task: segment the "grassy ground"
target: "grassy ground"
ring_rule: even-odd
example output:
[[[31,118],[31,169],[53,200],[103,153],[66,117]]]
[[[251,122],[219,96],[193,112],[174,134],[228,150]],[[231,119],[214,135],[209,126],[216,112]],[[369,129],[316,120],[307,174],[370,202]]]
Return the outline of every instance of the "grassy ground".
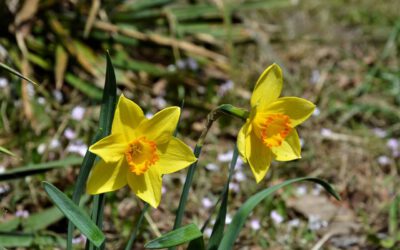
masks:
[[[400,36],[399,1],[311,1],[264,1],[262,6],[233,8],[233,19],[227,18],[230,8],[223,8],[220,1],[213,1],[211,10],[196,7],[179,12],[173,3],[162,3],[142,9],[135,7],[139,17],[124,17],[124,8],[118,8],[106,3],[100,7],[96,20],[121,25],[129,30],[136,29],[145,34],[157,34],[143,39],[138,35],[94,23],[87,39],[83,38],[84,22],[71,14],[78,13],[85,17],[90,16],[90,7],[69,2],[40,4],[35,14],[20,24],[14,19],[20,11],[7,13],[9,29],[0,29],[0,43],[6,52],[0,54],[1,59],[42,84],[38,87],[23,83],[2,72],[0,97],[0,144],[15,153],[17,157],[0,156],[0,166],[6,171],[32,163],[38,164],[66,158],[79,163],[79,152],[90,142],[99,112],[98,91],[104,81],[104,48],[109,48],[116,67],[120,91],[140,104],[150,115],[166,105],[180,105],[182,98],[186,101],[179,136],[192,146],[199,135],[208,110],[222,102],[247,108],[252,88],[259,74],[271,63],[277,62],[284,70],[284,96],[299,96],[313,101],[319,109],[298,131],[303,141],[302,160],[274,164],[267,178],[257,186],[247,165],[243,164],[236,171],[230,198],[229,215],[233,216],[238,207],[253,193],[280,181],[299,176],[316,176],[332,182],[343,198],[341,202],[334,201],[314,185],[299,185],[283,190],[255,210],[237,242],[236,249],[397,249],[400,245],[397,229],[398,206],[397,202],[400,148],[400,73],[399,62]],[[80,164],[62,163],[65,167],[42,174],[11,180],[0,180],[1,230],[49,233],[65,237],[66,221],[53,211],[49,217],[55,222],[33,224],[28,220],[51,206],[39,183],[45,179],[70,195]],[[203,225],[211,210],[208,203],[216,201],[226,179],[228,163],[224,158],[233,148],[236,135],[241,125],[240,121],[223,119],[210,131],[189,201],[185,221]],[[109,249],[122,249],[142,205],[127,188],[107,195],[104,226]],[[181,172],[164,178],[165,192],[159,209],[150,211],[135,248],[142,249],[143,242],[171,229],[185,173]],[[168,14],[147,18],[139,15],[149,10],[164,10]],[[189,43],[182,46],[164,38],[172,38]],[[45,243],[37,243],[36,248],[46,249]],[[16,227],[9,223],[19,217]],[[63,68],[64,57],[69,60]],[[182,1],[181,6],[191,7]]]

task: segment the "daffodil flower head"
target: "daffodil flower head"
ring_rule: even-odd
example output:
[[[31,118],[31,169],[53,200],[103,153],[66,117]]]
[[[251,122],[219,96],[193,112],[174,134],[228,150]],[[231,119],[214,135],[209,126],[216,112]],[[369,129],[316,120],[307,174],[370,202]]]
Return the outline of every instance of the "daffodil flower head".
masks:
[[[121,95],[116,108],[112,126],[112,130],[111,134],[91,146],[89,150],[101,158],[93,169],[87,183],[87,192],[90,194],[96,194],[108,192],[119,189],[128,184],[137,196],[154,207],[158,206],[161,199],[162,179],[162,175],[173,173],[186,167],[193,163],[197,160],[190,148],[180,140],[174,137],[173,133],[176,128],[180,114],[180,107],[169,107],[157,113],[150,119],[145,117],[142,110],[137,104]]]
[[[272,160],[283,161],[288,161],[301,158],[301,150],[299,137],[296,131],[295,127],[305,121],[313,112],[315,108],[314,104],[304,99],[295,97],[279,97],[282,89],[283,81],[281,68],[274,63],[265,70],[258,80],[254,89],[251,99],[251,110],[248,118],[239,133],[237,143],[240,155],[244,161],[248,163],[256,179],[257,183],[261,181],[267,173]]]

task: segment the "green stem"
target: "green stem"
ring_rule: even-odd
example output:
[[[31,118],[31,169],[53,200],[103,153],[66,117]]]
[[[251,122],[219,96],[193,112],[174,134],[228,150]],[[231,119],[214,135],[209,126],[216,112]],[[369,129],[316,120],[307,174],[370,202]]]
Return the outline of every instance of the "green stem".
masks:
[[[246,120],[249,115],[249,112],[243,109],[238,108],[233,106],[229,104],[223,104],[218,107],[210,112],[207,118],[207,123],[200,136],[195,147],[194,152],[195,157],[199,158],[201,151],[202,147],[204,144],[205,138],[208,132],[212,125],[217,119],[223,115],[230,115],[241,119]],[[180,201],[176,215],[175,221],[173,229],[177,229],[181,226],[190,188],[192,184],[194,174],[196,170],[198,161],[194,162],[189,168],[183,188],[182,195],[181,193]]]
[[[77,178],[77,180],[73,194],[72,199],[74,203],[79,205],[80,200],[84,190],[88,177],[93,165],[96,158],[96,155],[92,153],[89,151],[87,151],[84,158],[82,165],[82,167]],[[74,226],[72,222],[70,221],[68,222],[67,241],[67,250],[71,250],[73,246],[72,247],[72,242]],[[103,132],[102,128],[101,130],[100,128],[94,137],[91,144],[93,144],[102,138]]]
[[[142,223],[144,216],[147,211],[149,207],[149,204],[147,203],[146,202],[141,212],[138,220],[127,244],[125,250],[129,250],[133,249],[133,245],[137,236],[138,231]]]

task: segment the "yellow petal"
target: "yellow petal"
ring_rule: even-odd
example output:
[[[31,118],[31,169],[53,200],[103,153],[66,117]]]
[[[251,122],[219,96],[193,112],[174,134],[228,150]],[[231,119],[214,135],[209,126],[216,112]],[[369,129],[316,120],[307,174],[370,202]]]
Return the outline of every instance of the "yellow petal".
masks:
[[[268,170],[272,160],[272,155],[270,149],[264,145],[260,139],[256,136],[254,132],[251,132],[246,138],[246,157],[252,171],[256,179],[256,182],[259,183],[265,176]]]
[[[137,175],[133,173],[128,173],[127,178],[128,183],[131,188],[138,197],[151,205],[152,207],[157,208],[160,202],[161,198],[162,180],[161,175],[156,168],[151,167],[142,175]]]
[[[127,184],[126,176],[128,169],[124,160],[125,159],[121,159],[121,160],[115,163],[106,163],[102,160],[98,161],[92,170],[87,182],[86,192],[93,195],[101,193],[110,192],[121,188]]]
[[[138,129],[140,134],[146,135],[147,139],[154,141],[159,145],[168,142],[171,138],[176,128],[179,119],[180,113],[180,107],[170,107],[160,111],[153,116],[150,120],[146,120],[141,123]]]
[[[276,147],[272,147],[271,150],[273,154],[273,158],[277,160],[278,161],[290,161],[292,160],[301,158],[301,149],[299,137],[295,129],[294,128],[285,139],[280,146]]]
[[[246,138],[249,134],[251,131],[251,123],[250,121],[246,121],[246,122],[242,127],[239,132],[237,139],[237,145],[239,153],[239,154],[244,162],[247,163],[246,152]]]
[[[280,95],[282,89],[283,81],[281,68],[277,64],[273,64],[267,68],[261,75],[258,80],[253,91],[251,99],[251,108],[258,106],[261,110],[269,104],[276,100]]]
[[[125,141],[124,136],[120,133],[116,134],[112,134],[100,140],[91,146],[90,145],[89,151],[97,155],[103,159],[106,163],[119,161],[124,155],[125,150],[126,150],[128,145]]]
[[[122,133],[124,136],[127,142],[131,141],[135,136],[135,130],[139,125],[145,118],[142,109],[135,103],[122,95],[121,95],[118,102],[115,113],[112,126],[112,134],[117,133]]]
[[[157,167],[162,174],[168,174],[173,173],[182,169],[188,166],[193,163],[198,159],[194,155],[191,148],[184,143],[180,140],[176,138],[172,138],[169,143],[165,144],[159,149],[161,153],[160,158],[153,167]]]
[[[284,97],[280,98],[271,104],[265,111],[267,113],[278,113],[287,115],[290,118],[291,124],[294,127],[305,121],[310,116],[311,116],[316,106],[311,102],[305,99],[294,97]]]

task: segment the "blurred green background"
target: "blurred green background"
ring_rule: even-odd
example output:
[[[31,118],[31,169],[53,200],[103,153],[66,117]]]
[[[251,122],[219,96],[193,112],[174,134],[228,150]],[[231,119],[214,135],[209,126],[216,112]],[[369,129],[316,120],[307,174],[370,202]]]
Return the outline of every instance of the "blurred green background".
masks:
[[[0,145],[16,155],[0,154],[0,246],[33,249],[63,249],[66,235],[66,220],[47,198],[40,183],[47,180],[71,195],[81,160],[97,126],[101,93],[105,75],[105,51],[109,49],[116,71],[119,91],[139,104],[149,116],[167,106],[185,103],[178,136],[193,146],[201,133],[208,111],[224,102],[248,109],[251,92],[258,77],[266,67],[276,61],[284,70],[284,96],[299,96],[313,101],[318,107],[313,116],[298,129],[303,145],[302,160],[290,162],[275,162],[266,179],[257,185],[247,165],[239,162],[231,188],[228,222],[239,206],[256,191],[293,177],[316,176],[331,182],[342,196],[342,202],[336,202],[312,185],[298,185],[283,191],[255,210],[236,244],[234,249],[400,249],[400,234],[398,230],[399,201],[396,197],[399,191],[400,125],[400,30],[400,1],[344,0],[317,1],[283,0],[232,1],[216,0],[203,1],[163,0],[102,0],[83,1],[73,0],[2,0],[0,4],[0,60],[41,84],[37,87],[0,70]],[[239,120],[223,119],[210,130],[190,197],[185,220],[201,226],[209,216],[226,180],[228,165],[237,134],[242,124]],[[107,195],[104,228],[107,238],[107,249],[123,249],[142,205],[127,188]],[[143,243],[171,229],[186,171],[164,177],[164,193],[160,208],[149,212],[134,249],[143,249]],[[76,249],[82,249],[84,239],[77,230],[75,241]],[[18,172],[18,167],[27,167]]]

